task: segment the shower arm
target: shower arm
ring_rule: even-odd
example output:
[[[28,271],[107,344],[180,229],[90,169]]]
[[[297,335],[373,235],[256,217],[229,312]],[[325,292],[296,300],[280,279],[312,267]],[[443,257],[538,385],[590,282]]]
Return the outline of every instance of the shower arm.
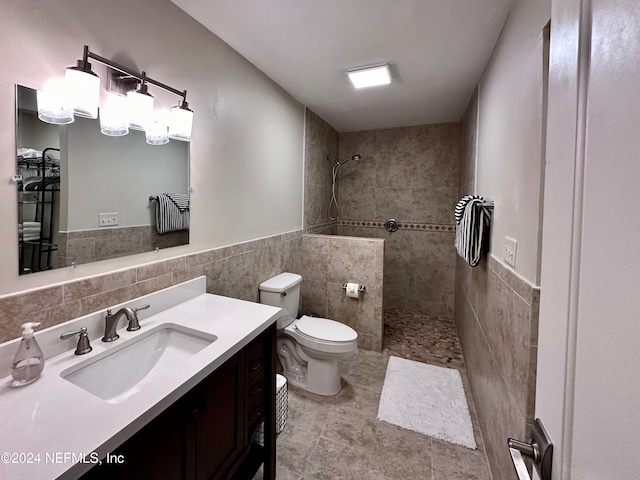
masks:
[[[338,167],[347,163],[352,160],[358,160],[361,158],[360,155],[354,155],[346,158],[342,161],[338,161],[336,158],[329,155],[328,154],[326,158],[335,162],[335,166]]]

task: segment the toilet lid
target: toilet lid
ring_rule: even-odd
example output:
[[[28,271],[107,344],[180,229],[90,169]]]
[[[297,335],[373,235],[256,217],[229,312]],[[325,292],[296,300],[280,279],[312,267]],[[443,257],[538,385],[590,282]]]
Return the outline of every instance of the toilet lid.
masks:
[[[357,332],[350,327],[341,323],[328,319],[317,317],[302,316],[296,323],[296,328],[302,333],[310,337],[333,342],[349,342],[357,339]]]

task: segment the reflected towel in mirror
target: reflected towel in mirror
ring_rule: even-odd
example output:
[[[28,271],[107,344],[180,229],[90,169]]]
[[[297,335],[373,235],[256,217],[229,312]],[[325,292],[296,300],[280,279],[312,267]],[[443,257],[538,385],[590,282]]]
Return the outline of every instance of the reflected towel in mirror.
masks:
[[[190,201],[189,194],[172,193],[161,194],[154,198],[155,203],[156,223],[156,229],[159,234],[176,231],[189,229],[189,203]]]

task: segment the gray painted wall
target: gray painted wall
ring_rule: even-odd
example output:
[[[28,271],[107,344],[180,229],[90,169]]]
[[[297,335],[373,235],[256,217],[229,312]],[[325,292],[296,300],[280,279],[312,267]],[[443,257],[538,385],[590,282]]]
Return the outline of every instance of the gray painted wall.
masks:
[[[5,254],[0,257],[0,293],[15,292],[130,267],[150,261],[300,229],[303,215],[303,107],[245,59],[168,0],[114,1],[106,3],[65,0],[45,3],[35,0],[4,4],[0,27],[0,50],[3,62],[0,84],[1,110],[0,150],[13,159],[15,146],[14,84],[20,84],[42,89],[47,80],[64,75],[64,69],[79,59],[84,43],[103,56],[146,72],[151,76],[175,87],[188,90],[190,104],[195,113],[191,152],[191,175],[192,197],[190,245],[161,253],[159,258],[152,253],[91,264],[75,270],[65,269],[18,278],[16,194],[15,185],[5,182],[0,185],[0,216],[8,228],[0,229],[0,248]],[[15,171],[14,161],[0,163],[0,177],[9,178]],[[177,99],[157,92],[156,100],[160,107],[169,108]],[[97,65],[96,72],[104,75]]]

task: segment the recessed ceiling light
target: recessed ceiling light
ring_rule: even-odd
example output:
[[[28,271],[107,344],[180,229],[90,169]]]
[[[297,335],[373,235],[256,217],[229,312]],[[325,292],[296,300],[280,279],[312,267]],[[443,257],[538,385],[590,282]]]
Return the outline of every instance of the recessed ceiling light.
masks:
[[[356,89],[374,86],[390,84],[391,80],[390,72],[388,64],[381,64],[377,65],[361,68],[346,71],[348,76]]]

